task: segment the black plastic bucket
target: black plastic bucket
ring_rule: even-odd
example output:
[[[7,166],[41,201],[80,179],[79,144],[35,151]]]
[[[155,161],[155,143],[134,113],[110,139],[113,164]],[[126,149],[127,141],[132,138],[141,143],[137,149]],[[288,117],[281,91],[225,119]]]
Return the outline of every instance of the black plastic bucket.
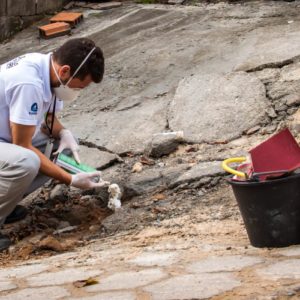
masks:
[[[295,244],[300,244],[300,173],[283,178],[260,182],[240,181],[235,181],[230,178],[227,180],[231,185],[241,213],[251,245],[255,247],[283,247]]]

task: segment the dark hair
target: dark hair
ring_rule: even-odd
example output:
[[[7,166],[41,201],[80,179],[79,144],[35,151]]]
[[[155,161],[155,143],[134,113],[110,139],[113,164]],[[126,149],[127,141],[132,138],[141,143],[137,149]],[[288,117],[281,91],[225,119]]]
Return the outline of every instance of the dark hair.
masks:
[[[88,74],[90,75],[94,83],[98,83],[102,80],[104,72],[104,58],[102,50],[98,47],[97,47],[93,41],[87,38],[77,38],[75,39],[71,39],[66,42],[60,47],[53,52],[53,57],[56,62],[61,65],[69,65],[71,69],[71,75],[73,75],[76,70],[92,49],[96,47],[88,59],[81,67],[77,74],[76,73],[75,78],[79,78],[80,80],[84,80]]]

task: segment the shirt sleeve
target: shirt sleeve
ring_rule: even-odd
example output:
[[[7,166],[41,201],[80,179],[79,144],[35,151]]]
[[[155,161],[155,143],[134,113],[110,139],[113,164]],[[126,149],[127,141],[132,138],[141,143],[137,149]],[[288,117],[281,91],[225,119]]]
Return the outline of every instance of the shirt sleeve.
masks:
[[[10,121],[18,124],[27,125],[38,125],[43,118],[43,97],[42,93],[38,87],[32,84],[22,84],[13,88],[8,95],[9,99],[8,99],[10,115],[9,117]]]

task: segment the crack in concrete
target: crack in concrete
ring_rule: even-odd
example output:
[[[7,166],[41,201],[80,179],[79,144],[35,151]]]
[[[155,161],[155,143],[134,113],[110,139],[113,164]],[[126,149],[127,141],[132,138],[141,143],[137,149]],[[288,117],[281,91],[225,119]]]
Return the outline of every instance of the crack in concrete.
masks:
[[[283,68],[283,67],[300,61],[300,55],[299,55],[292,57],[292,58],[277,62],[272,62],[260,65],[256,67],[246,70],[247,73],[253,73],[251,72],[261,71],[267,68]]]
[[[137,102],[139,103],[136,103],[130,106],[120,109],[116,110],[119,112],[120,111],[124,111],[129,110],[136,107],[141,105],[141,102]]]
[[[91,142],[80,139],[79,138],[80,145],[82,145],[86,146],[90,148],[95,148],[99,150],[113,154],[118,155],[118,154],[110,150],[105,147],[97,145]]]
[[[87,146],[88,148],[92,148],[109,153],[116,155],[116,158],[110,161],[102,166],[96,169],[100,170],[104,170],[113,166],[119,163],[123,163],[124,162],[120,155],[102,146],[95,145],[94,143],[86,141],[79,139],[80,145]]]

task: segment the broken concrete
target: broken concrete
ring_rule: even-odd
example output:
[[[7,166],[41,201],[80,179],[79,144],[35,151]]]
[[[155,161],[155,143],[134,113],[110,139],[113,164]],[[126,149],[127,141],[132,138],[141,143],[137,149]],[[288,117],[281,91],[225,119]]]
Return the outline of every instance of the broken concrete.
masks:
[[[121,161],[121,158],[119,157],[115,154],[104,151],[99,150],[96,148],[89,147],[82,145],[81,144],[79,153],[81,161],[81,162],[97,169],[100,170],[104,169],[112,165],[117,162]]]
[[[268,108],[269,104],[265,96],[265,89],[263,84],[254,75],[241,72],[224,76],[208,75],[195,75],[183,80],[179,85],[174,98],[170,105],[169,120],[169,125],[172,130],[183,130],[185,134],[185,138],[192,142],[211,142],[223,140],[230,140],[240,136],[249,129],[265,120],[265,110]]]
[[[215,176],[219,175],[224,174],[224,172],[221,167],[221,162],[216,161],[218,162],[208,162],[200,163],[194,166],[189,170],[184,173],[178,178],[177,178],[172,182],[169,184],[170,188],[173,188],[179,185],[192,182],[197,181],[205,177]]]
[[[181,131],[177,132],[167,132],[154,134],[146,149],[145,148],[145,153],[150,156],[156,158],[158,158],[162,156],[167,155],[175,151],[176,150],[179,143],[183,142],[184,138],[184,133]]]

